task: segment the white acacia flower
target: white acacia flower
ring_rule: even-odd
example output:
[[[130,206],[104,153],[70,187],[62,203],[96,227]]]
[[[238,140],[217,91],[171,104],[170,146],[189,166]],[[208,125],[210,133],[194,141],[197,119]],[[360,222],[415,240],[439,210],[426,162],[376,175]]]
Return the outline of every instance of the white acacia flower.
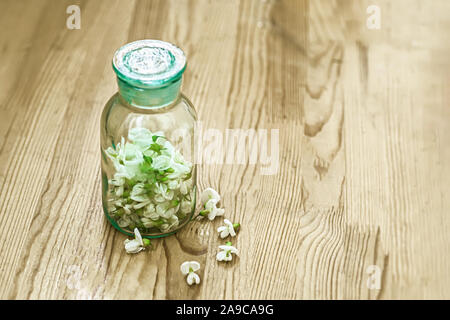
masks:
[[[182,200],[181,205],[181,212],[184,214],[186,214],[192,211],[192,202],[188,200]]]
[[[120,200],[118,200],[113,203],[117,210],[118,207],[119,209],[122,208],[126,214],[130,214],[131,212],[132,205],[124,203],[124,201]]]
[[[120,186],[116,188],[115,191],[116,196],[120,197],[121,196],[123,195],[124,190],[124,186]]]
[[[192,163],[185,160],[183,156],[171,142],[165,138],[163,132],[152,132],[146,128],[130,128],[126,137],[121,137],[120,142],[112,143],[111,147],[104,151],[114,166],[115,170],[114,176],[110,177],[108,190],[110,198],[109,210],[118,225],[122,228],[143,224],[147,228],[153,227],[163,231],[168,231],[179,226],[179,220],[193,209],[189,203],[183,202],[192,192],[193,185],[192,174]],[[209,204],[211,217],[220,214],[220,210],[216,210]]]
[[[152,133],[146,128],[133,128],[129,130],[128,137],[130,141],[132,141],[138,146],[143,149],[146,149],[153,143],[152,138]]]
[[[151,218],[155,216],[155,213],[157,218],[159,216],[156,213],[155,205],[153,203],[149,203],[145,208],[144,211],[143,216],[147,218]],[[155,220],[158,218],[154,219]]]
[[[148,218],[144,217],[140,219],[143,224],[146,228],[150,228],[153,227],[153,220],[152,220]]]
[[[143,250],[144,250],[144,243],[139,231],[136,227],[134,230],[135,235],[135,239],[131,240],[127,239],[124,241],[125,249],[127,253],[137,253]]]
[[[128,167],[132,167],[137,166],[141,163],[143,162],[143,156],[142,152],[139,147],[131,143],[125,143],[125,147],[123,148],[123,152],[124,151],[120,160],[122,160],[124,164]]]
[[[220,236],[222,239],[228,237],[229,235],[232,237],[236,236],[236,234],[235,227],[236,229],[241,225],[238,223],[233,224],[230,220],[226,219],[224,219],[225,226],[220,226],[217,230],[220,234]]]
[[[180,189],[181,194],[185,195],[188,194],[189,191],[192,185],[192,180],[189,180],[185,181],[181,181],[180,184]]]
[[[171,203],[169,202],[164,202],[162,203],[157,205],[156,208],[156,213],[161,217],[168,219],[174,215],[178,209],[177,207],[171,207]]]
[[[178,163],[179,162],[174,162],[172,158],[171,161],[171,168],[175,171],[166,176],[170,179],[177,179],[181,178],[185,176],[191,172],[191,167],[190,169],[187,165]]]
[[[154,158],[153,157],[152,167],[157,170],[165,170],[171,167],[172,161],[172,160],[169,156],[163,155],[161,155]]]
[[[167,219],[167,223],[161,225],[161,230],[164,232],[170,229],[174,228],[179,225],[179,220],[177,216],[176,215],[172,215]]]
[[[166,200],[172,200],[174,196],[174,191],[169,189],[168,188],[166,184],[162,183],[156,183],[155,187],[154,188],[155,196],[155,200],[158,202],[163,202]]]
[[[212,199],[217,201],[216,202],[216,203],[220,201],[221,198],[218,192],[211,188],[207,188],[202,192],[201,197],[201,204],[205,206],[208,201]]]
[[[114,179],[110,179],[108,182],[110,185],[117,186],[119,187],[124,185],[125,183],[125,179],[124,177],[117,174],[114,177]]]
[[[219,194],[215,190],[211,188],[206,188],[202,193],[200,198],[201,202],[204,207],[204,210],[200,211],[200,215],[203,216],[208,216],[209,220],[214,220],[216,216],[222,216],[224,213],[224,209],[220,208],[217,208],[217,204],[220,200],[221,198]]]
[[[124,216],[117,221],[117,222],[120,228],[121,227],[123,228],[126,227],[131,223],[131,219],[127,216]]]
[[[199,270],[200,269],[200,265],[201,264],[196,261],[187,261],[183,263],[182,262],[180,269],[183,275],[187,275],[187,279],[186,279],[188,284],[191,285],[195,282],[197,284],[201,283],[200,282],[200,278],[195,272]]]
[[[145,207],[150,204],[151,204],[151,200],[149,198],[148,200],[141,202],[137,204],[133,205],[133,208],[137,210]]]
[[[205,209],[200,212],[200,215],[204,216],[207,215],[208,219],[212,221],[213,220],[214,220],[216,216],[220,216],[224,215],[224,209],[222,208],[217,208],[217,200],[215,199],[210,199],[210,200],[206,202],[204,209],[205,207]]]
[[[144,213],[144,217],[150,219],[154,221],[158,220],[160,217],[158,213],[154,212],[149,214]]]
[[[132,195],[130,196],[135,196],[144,194],[146,190],[145,191],[144,183],[138,183],[134,185],[130,194]]]
[[[232,259],[232,254],[234,254],[238,255],[238,249],[237,249],[230,244],[232,244],[231,242],[227,242],[226,245],[222,245],[218,247],[223,251],[218,252],[216,256],[216,259],[219,261],[231,261]]]
[[[178,189],[180,186],[180,181],[178,180],[170,180],[167,184],[168,189],[173,190]]]

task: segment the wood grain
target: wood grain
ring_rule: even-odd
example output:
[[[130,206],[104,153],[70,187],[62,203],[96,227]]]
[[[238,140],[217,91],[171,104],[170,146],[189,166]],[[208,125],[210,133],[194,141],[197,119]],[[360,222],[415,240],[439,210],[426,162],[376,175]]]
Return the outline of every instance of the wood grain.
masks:
[[[450,26],[450,2],[443,0],[383,0],[211,1],[205,0],[139,1],[23,1],[3,0],[0,4],[0,246],[0,299],[357,299],[450,298],[450,197],[446,194],[450,180],[450,76],[450,46],[446,33]],[[123,249],[124,236],[108,225],[101,208],[99,136],[99,118],[104,104],[117,89],[110,61],[115,50],[124,43],[141,38],[157,38],[175,43],[185,50],[189,62],[182,91],[193,101],[204,127],[225,132],[227,128],[279,129],[279,171],[274,175],[261,175],[259,164],[200,164],[199,188],[214,187],[222,194],[226,217],[243,225],[234,243],[240,250],[240,257],[228,265],[214,260],[220,240],[215,232],[221,221],[194,221],[175,236],[153,241],[154,250],[130,256]],[[201,285],[188,288],[178,268],[183,261],[192,259],[201,262]],[[66,6],[80,4],[82,21],[81,30],[66,29]],[[381,8],[381,30],[368,30],[366,8],[373,3]],[[376,265],[382,270],[380,291],[367,288],[368,266]]]

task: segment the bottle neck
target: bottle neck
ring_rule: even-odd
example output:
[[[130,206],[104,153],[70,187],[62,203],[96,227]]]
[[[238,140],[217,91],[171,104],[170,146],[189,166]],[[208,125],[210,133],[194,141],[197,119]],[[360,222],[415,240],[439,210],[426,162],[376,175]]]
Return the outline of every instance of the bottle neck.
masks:
[[[133,86],[127,83],[119,78],[117,78],[120,96],[128,103],[131,105],[141,107],[161,107],[170,104],[178,98],[182,81],[182,77],[170,83],[163,87],[157,88],[142,88]]]

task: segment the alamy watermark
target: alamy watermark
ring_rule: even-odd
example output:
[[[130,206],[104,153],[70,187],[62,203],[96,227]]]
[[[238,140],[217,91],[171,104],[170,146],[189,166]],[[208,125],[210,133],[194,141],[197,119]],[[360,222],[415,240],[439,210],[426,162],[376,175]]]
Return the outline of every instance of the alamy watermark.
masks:
[[[66,27],[71,30],[76,29],[80,29],[81,27],[81,11],[79,6],[77,5],[71,5],[66,8],[66,13],[70,15],[66,18]]]
[[[375,5],[371,5],[367,7],[366,12],[369,15],[366,21],[366,25],[369,30],[377,30],[381,29],[381,10],[379,6]]]
[[[280,144],[279,141],[279,129],[244,129],[238,128],[221,130],[216,128],[206,128],[201,121],[197,121],[195,125],[195,135],[192,135],[193,128],[185,128],[181,127],[174,131],[166,137],[175,144],[184,157],[196,164],[210,164],[259,165],[259,169],[261,175],[272,175],[277,174],[279,167]]]

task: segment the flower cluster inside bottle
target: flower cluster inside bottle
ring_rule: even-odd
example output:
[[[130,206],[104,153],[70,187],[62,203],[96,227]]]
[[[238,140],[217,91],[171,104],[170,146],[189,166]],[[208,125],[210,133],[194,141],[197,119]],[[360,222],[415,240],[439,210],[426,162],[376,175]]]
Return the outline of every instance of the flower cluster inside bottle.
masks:
[[[180,223],[185,218],[193,211],[195,193],[192,172],[193,164],[185,160],[183,156],[161,132],[153,133],[145,128],[131,128],[128,133],[128,142],[122,137],[121,142],[108,148],[105,152],[113,164],[115,171],[114,176],[108,180],[108,210],[110,217],[116,221],[119,227],[130,230],[137,228],[144,233],[160,232],[164,233],[175,229]]]

